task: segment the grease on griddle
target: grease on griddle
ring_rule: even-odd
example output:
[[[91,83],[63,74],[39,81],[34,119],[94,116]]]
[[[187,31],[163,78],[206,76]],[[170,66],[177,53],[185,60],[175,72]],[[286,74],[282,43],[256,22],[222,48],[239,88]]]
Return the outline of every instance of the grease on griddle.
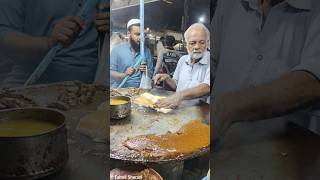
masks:
[[[110,91],[110,95],[111,97],[116,96],[122,96],[122,94],[118,91],[114,89],[111,89]]]
[[[146,92],[146,90],[140,88],[136,88],[130,87],[128,89],[128,95],[134,97],[132,96],[137,96],[142,94]]]
[[[58,96],[56,101],[52,102],[47,105],[49,107],[56,108],[62,110],[68,110],[81,104],[89,104],[92,102],[97,90],[96,86],[93,85],[76,82],[74,86],[69,87],[65,88],[61,88]]]
[[[139,88],[130,87],[126,88],[121,88],[123,89],[119,91],[115,89],[111,89],[110,91],[110,95],[111,97],[116,96],[127,96],[134,97],[142,94],[146,92],[146,90]],[[126,91],[124,92],[119,92],[123,90],[124,90]]]
[[[33,100],[21,94],[20,94],[13,90],[3,89],[4,90],[0,90],[0,109],[19,108],[30,107],[37,106],[36,102]]]
[[[210,140],[210,130],[209,126],[197,120],[193,120],[183,126],[180,130],[175,133],[168,132],[163,135],[159,135],[151,134],[138,136],[128,139],[124,142],[124,146],[131,150],[138,152],[145,160],[152,159],[170,159],[176,157],[180,157],[186,155],[192,154],[193,152],[198,151],[209,146]]]

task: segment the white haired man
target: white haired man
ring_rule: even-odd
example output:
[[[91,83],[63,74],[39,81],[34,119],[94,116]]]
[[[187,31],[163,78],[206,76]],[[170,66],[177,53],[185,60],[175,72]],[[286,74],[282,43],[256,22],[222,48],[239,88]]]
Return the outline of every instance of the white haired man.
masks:
[[[172,78],[167,74],[159,74],[155,75],[154,80],[154,84],[158,84],[163,81],[169,88],[176,91],[173,95],[161,100],[155,104],[155,107],[162,108],[174,108],[180,105],[183,100],[187,100],[199,98],[206,100],[210,93],[210,54],[207,50],[209,44],[210,32],[203,24],[199,23],[195,23],[190,26],[184,33],[184,37],[187,43],[187,47],[188,55],[182,56],[179,60],[177,67]]]

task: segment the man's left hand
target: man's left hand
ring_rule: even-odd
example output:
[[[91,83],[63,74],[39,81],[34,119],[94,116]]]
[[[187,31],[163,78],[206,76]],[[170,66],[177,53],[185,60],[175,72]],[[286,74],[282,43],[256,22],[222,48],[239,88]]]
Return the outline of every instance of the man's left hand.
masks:
[[[183,98],[182,94],[176,92],[176,93],[170,96],[169,96],[166,98],[160,100],[156,103],[154,105],[155,108],[167,108],[172,109],[176,108],[180,105],[183,100]]]

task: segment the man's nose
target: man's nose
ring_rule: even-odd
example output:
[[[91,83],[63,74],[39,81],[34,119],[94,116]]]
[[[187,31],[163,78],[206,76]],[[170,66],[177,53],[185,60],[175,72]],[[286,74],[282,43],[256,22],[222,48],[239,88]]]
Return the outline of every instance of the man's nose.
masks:
[[[200,43],[196,43],[194,47],[194,49],[200,49],[200,45],[201,47]]]
[[[199,46],[195,46],[193,49],[193,51],[197,51],[200,50]]]

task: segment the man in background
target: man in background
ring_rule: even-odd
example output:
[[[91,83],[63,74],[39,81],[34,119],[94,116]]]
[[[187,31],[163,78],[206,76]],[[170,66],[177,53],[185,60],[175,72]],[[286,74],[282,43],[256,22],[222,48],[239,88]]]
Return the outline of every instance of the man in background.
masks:
[[[129,40],[129,42],[124,42],[119,44],[112,49],[110,57],[110,75],[111,77],[110,82],[111,87],[116,88],[120,85],[121,81],[127,76],[130,76],[126,82],[122,87],[139,87],[143,71],[144,72],[148,72],[148,76],[152,78],[153,66],[152,57],[151,53],[149,49],[145,47],[145,55],[144,64],[138,65],[138,68],[134,66],[139,59],[140,53],[140,19],[131,19],[127,24],[127,28],[128,32],[127,33]]]
[[[178,61],[180,58],[180,54],[179,52],[174,50],[174,46],[176,43],[174,36],[165,36],[164,41],[164,49],[159,52],[158,54],[157,61],[154,72],[154,76],[160,72],[160,71],[164,72],[168,74],[172,77],[176,68]]]

